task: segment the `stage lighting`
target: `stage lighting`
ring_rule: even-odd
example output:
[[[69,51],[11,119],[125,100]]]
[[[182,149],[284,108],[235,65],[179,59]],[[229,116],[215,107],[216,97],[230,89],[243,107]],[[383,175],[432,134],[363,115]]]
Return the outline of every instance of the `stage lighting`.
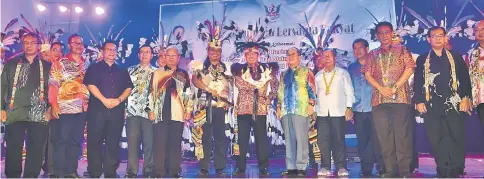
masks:
[[[78,6],[77,6],[74,8],[76,13],[80,13],[83,12],[83,8],[82,8]]]
[[[40,4],[37,5],[37,10],[41,12],[45,11],[46,9],[46,7],[44,5]]]
[[[60,7],[59,5],[59,10],[62,12],[66,12],[68,10],[67,7],[61,5]]]
[[[105,13],[105,12],[104,8],[100,7],[96,7],[95,10],[95,11],[97,15],[101,15]]]

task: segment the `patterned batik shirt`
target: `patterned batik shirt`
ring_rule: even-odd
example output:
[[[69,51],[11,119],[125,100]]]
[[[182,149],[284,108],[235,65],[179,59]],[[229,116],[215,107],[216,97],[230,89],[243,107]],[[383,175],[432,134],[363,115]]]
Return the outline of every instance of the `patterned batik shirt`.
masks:
[[[299,115],[304,117],[308,117],[307,109],[309,105],[309,99],[316,99],[315,90],[315,76],[309,68],[305,67],[297,67],[294,69],[289,68],[281,74],[281,78],[279,83],[278,96],[278,106],[281,110],[281,118],[287,114],[292,114]]]
[[[470,50],[467,55],[466,58],[468,60],[469,64],[469,70],[472,88],[472,92],[473,104],[474,107],[477,107],[479,104],[484,103],[484,48],[480,47],[478,47]]]
[[[184,122],[184,113],[191,113],[193,110],[193,104],[191,98],[192,94],[190,88],[190,79],[187,72],[183,70],[178,68],[174,71],[167,66],[159,68],[153,72],[152,77],[150,84],[148,98],[148,111],[155,113],[155,119],[154,123],[171,120],[175,121]],[[167,98],[170,102],[166,102]],[[165,108],[168,111],[164,111]],[[163,117],[168,117],[168,119]]]
[[[392,87],[400,78],[403,74],[405,70],[411,68],[415,68],[415,62],[406,47],[402,46],[392,46],[388,51],[380,47],[369,52],[367,56],[366,62],[362,69],[362,73],[370,73],[373,78],[381,85],[387,87]],[[377,90],[373,90],[372,101],[372,106],[376,106],[380,104],[387,103],[396,103],[411,104],[411,98],[410,89],[408,83],[405,83],[404,86],[400,87],[397,91],[395,98],[389,98],[385,97]]]
[[[78,62],[72,58],[72,55],[68,55],[66,58],[62,58],[58,61],[53,64],[49,81],[49,102],[53,104],[57,103],[59,106],[61,114],[76,114],[81,113],[87,111],[87,107],[89,96],[89,92],[87,88],[83,83],[84,77],[86,72],[89,65],[88,61],[81,57],[81,62]]]
[[[128,98],[128,103],[126,111],[128,117],[134,116],[138,116],[148,118],[148,114],[145,110],[148,104],[148,98],[149,84],[152,74],[157,68],[151,65],[144,67],[138,64],[139,65],[132,66],[128,68],[129,75],[134,86],[130,95]]]
[[[1,97],[0,108],[7,111],[7,119],[6,123],[7,125],[12,123],[21,121],[40,122],[45,123],[47,122],[45,113],[49,106],[48,101],[48,80],[44,80],[49,78],[51,66],[49,62],[41,60],[39,56],[35,57],[31,65],[23,54],[14,58],[6,63],[1,75]],[[43,77],[44,79],[39,78],[41,70],[40,66],[42,66]],[[14,84],[17,71],[18,70],[17,84],[15,85]],[[41,89],[41,82],[42,80],[45,88]],[[44,95],[40,96],[42,91]],[[14,85],[17,88],[14,90]],[[13,95],[13,91],[16,93]]]
[[[252,68],[245,64],[232,64],[232,73],[235,77],[234,78],[236,90],[234,90],[235,103],[235,114],[240,115],[252,115],[257,110],[257,115],[267,115],[268,109],[271,103],[277,96],[278,81],[276,76],[278,68],[277,64],[267,64],[261,63],[256,65],[257,66]],[[256,99],[254,94],[258,94]],[[254,105],[258,108],[255,110]],[[257,99],[257,103],[253,100]]]

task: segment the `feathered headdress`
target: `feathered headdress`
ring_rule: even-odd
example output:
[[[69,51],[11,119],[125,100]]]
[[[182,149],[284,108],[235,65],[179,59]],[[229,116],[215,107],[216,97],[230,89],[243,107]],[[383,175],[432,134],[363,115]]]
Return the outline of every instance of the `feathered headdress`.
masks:
[[[440,23],[433,17],[428,14],[425,18],[412,9],[404,5],[404,3],[402,0],[401,8],[401,12],[398,25],[396,32],[400,37],[409,36],[416,37],[423,41],[426,37],[427,31],[432,27],[438,26],[443,27],[447,30],[447,36],[453,37],[458,34],[464,35],[466,34],[465,30],[462,26],[463,22],[471,20],[475,15],[468,15],[463,17],[459,17],[469,2],[474,5],[474,6],[484,17],[484,13],[470,0],[466,0],[466,2],[462,6],[455,19],[451,24],[447,23],[447,16],[446,7],[444,10],[444,19]],[[413,25],[409,25],[409,23],[403,24],[406,19],[406,15],[403,14],[404,11],[406,11],[412,16],[416,19]],[[473,25],[465,24],[463,25],[471,27]]]
[[[106,36],[103,37],[100,32],[99,35],[99,40],[97,40],[95,36],[92,33],[86,24],[85,26],[88,32],[91,37],[91,45],[86,47],[86,55],[85,53],[86,58],[90,60],[91,61],[97,61],[102,59],[102,44],[107,41],[114,41],[117,45],[117,57],[118,57],[116,61],[117,64],[121,63],[125,63],[125,59],[129,57],[131,55],[131,51],[133,47],[133,44],[123,44],[123,42],[124,38],[120,38],[122,33],[129,24],[130,24],[131,20],[129,20],[118,33],[114,33],[113,30],[114,25],[111,25],[111,26],[108,31]]]
[[[12,19],[6,26],[6,27],[3,32],[0,33],[0,57],[1,59],[0,64],[4,62],[8,59],[10,59],[9,57],[5,57],[6,51],[11,51],[14,53],[15,53],[15,49],[10,49],[10,47],[19,41],[19,33],[11,30],[8,30],[17,23],[18,23],[18,18],[14,18],[16,19]]]
[[[247,50],[253,50],[257,52],[267,52],[270,45],[270,43],[265,41],[264,40],[272,33],[272,29],[267,30],[268,28],[263,26],[260,19],[256,22],[255,27],[253,24],[249,23],[247,30],[240,31],[237,36],[236,48],[238,53],[241,53]],[[269,23],[269,19],[265,18],[264,22],[266,25]],[[260,49],[261,51],[258,50]]]
[[[167,47],[174,45],[180,51],[180,55],[184,58],[187,53],[188,49],[188,43],[187,41],[183,39],[184,27],[180,26],[175,26],[169,35],[165,35],[165,30],[163,25],[161,21],[160,20],[161,37],[158,37],[158,36],[153,28],[153,35],[152,39],[140,38],[139,46],[147,45],[151,46],[153,48],[154,56],[157,56],[160,51],[164,51]],[[181,29],[181,31],[178,30]],[[174,42],[171,41],[174,40]]]
[[[231,21],[230,25],[228,26],[224,26],[224,25],[226,18],[226,4],[224,4],[223,16],[222,23],[217,22],[215,19],[215,15],[212,15],[212,21],[208,20],[208,19],[202,23],[197,21],[198,31],[198,37],[204,41],[208,42],[208,48],[221,49],[222,47],[223,41],[228,40],[231,35],[233,35],[236,30],[236,27],[235,22]]]
[[[21,14],[21,17],[23,21],[27,24],[27,28],[26,26],[22,26],[21,28],[24,32],[29,33],[34,33],[38,34],[41,39],[42,44],[41,45],[41,52],[47,51],[50,50],[51,44],[54,42],[60,41],[60,37],[64,34],[62,29],[58,29],[55,33],[51,33],[50,29],[46,21],[43,22],[45,23],[41,23],[40,19],[38,19],[39,23],[39,27],[38,29],[33,27],[32,23],[31,23],[27,20],[23,14]],[[20,32],[20,36],[24,35]]]
[[[317,39],[315,39],[310,31],[310,27],[308,19],[306,13],[305,14],[305,19],[307,24],[307,28],[303,26],[303,25],[299,23],[298,25],[300,26],[304,33],[305,37],[309,40],[309,44],[306,42],[302,42],[302,47],[306,47],[313,50],[313,53],[319,53],[315,50],[318,48],[327,48],[334,40],[332,36],[335,31],[336,28],[341,27],[341,24],[337,24],[337,22],[340,16],[338,14],[336,17],[333,21],[330,27],[326,29],[326,33],[323,26],[321,26],[320,32],[317,37]],[[324,35],[324,40],[323,38]]]
[[[12,19],[6,26],[3,32],[0,33],[1,34],[0,38],[0,48],[7,51],[10,50],[8,46],[15,44],[19,39],[19,34],[14,32],[15,31],[9,31],[9,29],[15,25],[17,22],[18,24],[18,18],[14,18],[16,19]]]
[[[322,53],[316,49],[324,49],[329,47],[330,45],[334,40],[332,35],[334,34],[336,28],[341,27],[341,24],[336,22],[339,20],[340,15],[337,15],[329,27],[326,30],[323,25],[321,27],[318,34],[316,40],[313,36],[310,29],[311,29],[306,13],[305,14],[305,19],[308,27],[304,27],[301,23],[298,24],[303,31],[306,38],[309,42],[302,42],[301,45],[302,49],[302,53],[304,60],[310,60],[306,63],[309,63],[312,56],[313,57],[322,55]],[[347,54],[347,52],[343,53]],[[339,49],[338,52],[340,51]]]
[[[164,51],[169,45],[168,46],[169,39],[167,35],[165,35],[164,27],[161,21],[160,20],[161,37],[158,37],[158,36],[154,29],[152,29],[153,31],[153,35],[151,39],[147,39],[143,37],[141,38],[139,43],[140,47],[144,45],[148,45],[152,47],[154,54],[152,55],[157,56],[160,51]]]

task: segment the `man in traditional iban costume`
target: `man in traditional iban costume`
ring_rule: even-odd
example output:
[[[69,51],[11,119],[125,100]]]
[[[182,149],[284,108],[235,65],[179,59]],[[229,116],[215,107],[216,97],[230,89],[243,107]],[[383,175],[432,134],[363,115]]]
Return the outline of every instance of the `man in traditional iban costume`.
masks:
[[[266,148],[267,142],[267,136],[268,114],[272,102],[277,96],[278,81],[277,78],[278,66],[277,62],[273,63],[259,63],[259,55],[265,54],[270,43],[263,41],[269,33],[265,34],[265,29],[261,24],[256,24],[255,29],[253,25],[249,24],[248,29],[243,32],[241,41],[236,42],[238,52],[244,54],[246,62],[245,64],[237,63],[233,64],[231,70],[234,77],[234,98],[235,102],[234,113],[237,119],[233,121],[234,127],[235,148],[239,147],[239,152],[233,153],[238,156],[236,167],[238,168],[234,174],[238,176],[245,175],[246,167],[247,149],[248,149],[251,127],[254,131],[256,152],[259,166],[259,175],[261,176],[270,174],[267,169],[269,165],[268,154]]]
[[[203,24],[199,24],[200,35],[205,39],[209,40],[208,49],[208,58],[202,63],[192,62],[191,69],[193,71],[192,82],[196,88],[194,106],[195,115],[194,118],[194,126],[192,129],[192,138],[195,145],[195,156],[199,159],[200,169],[198,174],[201,178],[209,175],[210,160],[212,153],[212,135],[214,140],[214,164],[216,171],[216,175],[223,177],[226,176],[224,170],[226,166],[227,154],[227,146],[226,148],[227,139],[225,135],[227,111],[231,103],[229,100],[231,78],[228,67],[221,61],[222,43],[226,38],[226,34],[221,32],[222,26],[216,22],[213,23],[207,20]],[[204,31],[200,29],[208,29],[208,31]]]

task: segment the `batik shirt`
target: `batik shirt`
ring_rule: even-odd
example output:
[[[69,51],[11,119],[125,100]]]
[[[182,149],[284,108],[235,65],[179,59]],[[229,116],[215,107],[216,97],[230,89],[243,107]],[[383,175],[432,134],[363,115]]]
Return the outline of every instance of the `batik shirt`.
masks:
[[[278,92],[278,106],[281,110],[281,117],[287,114],[293,114],[308,117],[307,108],[310,105],[309,102],[310,99],[316,99],[315,90],[315,79],[314,75],[309,68],[305,67],[297,67],[294,69],[289,68],[285,71],[281,75]]]
[[[271,101],[275,99],[277,96],[278,81],[276,76],[278,68],[277,64],[265,64],[261,63],[256,65],[256,67],[251,68],[246,64],[232,64],[232,74],[234,74],[234,82],[237,89],[235,95],[235,114],[240,115],[252,115],[254,112],[254,105],[258,106],[257,107],[257,115],[267,115],[268,105],[270,108]],[[255,90],[257,90],[257,103],[255,104],[254,98],[256,93]]]
[[[81,113],[87,111],[87,107],[89,96],[89,92],[87,88],[83,83],[84,77],[86,72],[89,65],[88,61],[81,57],[81,62],[78,62],[69,54],[66,58],[62,58],[58,61],[53,64],[49,81],[49,102],[53,104],[57,103],[59,106],[61,114],[74,114]]]
[[[480,104],[484,102],[484,48],[483,48],[479,46],[479,47],[472,49],[468,52],[467,57],[466,57],[469,63],[469,71],[471,80],[472,90],[473,106],[475,107]]]
[[[192,105],[190,85],[190,80],[187,72],[183,70],[178,68],[174,71],[167,66],[156,69],[154,73],[153,72],[148,95],[148,107],[147,111],[154,112],[155,114],[155,123],[163,121],[171,120],[180,122],[184,121],[184,114],[187,113],[192,112],[193,108]],[[168,102],[166,102],[168,98]]]
[[[433,51],[429,54],[428,53],[420,55],[417,59],[415,72],[414,85],[414,95],[413,99],[416,104],[425,103],[428,110],[433,110],[433,112],[447,112],[452,111],[459,112],[459,106],[461,99],[465,97],[471,100],[471,87],[468,69],[462,56],[454,53],[449,53],[452,55],[454,63],[457,83],[457,91],[454,90],[452,86],[453,82],[452,71],[452,66],[445,50],[443,50],[442,54],[439,58]],[[428,86],[429,95],[430,95],[428,102],[426,99],[425,81],[427,77],[429,81]],[[428,76],[425,75],[425,63],[429,55],[429,66]]]
[[[1,97],[0,108],[7,111],[7,119],[6,123],[7,125],[12,123],[21,121],[40,122],[47,122],[45,118],[45,112],[49,106],[48,101],[48,80],[44,80],[43,99],[40,98],[40,92],[42,91],[40,88],[40,60],[43,68],[43,79],[49,79],[51,64],[46,61],[41,61],[39,56],[36,56],[32,64],[31,65],[23,54],[14,58],[6,63],[1,75]],[[16,88],[17,88],[14,98],[13,106],[10,107],[14,83],[17,66],[21,60]]]
[[[397,45],[399,46],[392,46],[388,51],[380,47],[369,52],[367,56],[366,63],[362,69],[362,73],[369,73],[377,82],[383,86],[388,87],[392,87],[400,78],[403,74],[406,69],[415,68],[415,62],[412,57],[409,51],[403,46]],[[372,101],[372,106],[376,106],[380,104],[387,103],[397,103],[410,104],[411,100],[410,96],[411,96],[408,83],[406,83],[396,91],[396,95],[394,100],[392,97],[385,97],[377,90],[373,90]]]
[[[134,86],[130,95],[128,98],[128,103],[126,113],[127,111],[127,117],[136,116],[145,117],[143,118],[148,118],[148,114],[145,110],[148,103],[148,98],[149,84],[152,74],[157,68],[151,65],[149,65],[143,68],[140,64],[133,66],[129,67],[128,70],[131,80]]]

